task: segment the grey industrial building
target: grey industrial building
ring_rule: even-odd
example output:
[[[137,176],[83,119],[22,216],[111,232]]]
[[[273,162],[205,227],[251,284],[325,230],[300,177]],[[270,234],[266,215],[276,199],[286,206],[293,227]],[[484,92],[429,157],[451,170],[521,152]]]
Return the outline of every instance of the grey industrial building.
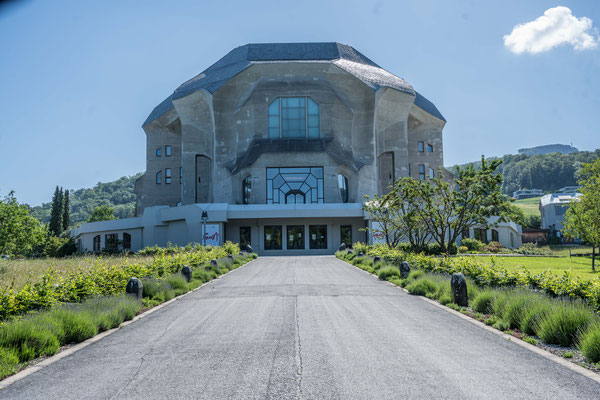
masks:
[[[344,242],[369,241],[363,228],[369,224],[362,209],[363,196],[384,192],[396,178],[410,176],[419,180],[448,173],[443,169],[443,129],[446,121],[436,107],[403,79],[387,71],[350,46],[337,43],[278,43],[274,44],[249,44],[234,49],[206,70],[181,85],[152,111],[143,125],[147,138],[145,174],[136,181],[136,218],[85,224],[72,232],[82,250],[102,250],[108,238],[119,239],[132,251],[148,245],[185,244],[192,242],[220,243],[224,240],[250,244],[257,252],[264,254],[331,254]],[[205,233],[202,222],[203,211],[208,219]]]

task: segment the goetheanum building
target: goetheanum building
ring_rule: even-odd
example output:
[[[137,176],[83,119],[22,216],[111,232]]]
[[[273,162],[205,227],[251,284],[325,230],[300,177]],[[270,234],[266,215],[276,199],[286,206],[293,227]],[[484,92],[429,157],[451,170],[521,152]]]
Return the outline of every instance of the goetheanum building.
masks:
[[[444,174],[442,136],[445,119],[435,106],[403,79],[385,70],[352,47],[337,43],[291,43],[287,44],[250,44],[234,49],[203,72],[181,85],[152,111],[143,125],[147,138],[145,174],[136,181],[136,218],[85,224],[73,232],[81,250],[98,250],[115,238],[133,250],[149,245],[184,244],[192,242],[222,243],[225,239],[250,245],[261,254],[302,253],[326,254],[334,252],[342,242],[368,241],[363,229],[368,223],[362,209],[363,196],[385,192],[395,179],[408,176],[423,179]],[[201,223],[204,212],[206,224]]]

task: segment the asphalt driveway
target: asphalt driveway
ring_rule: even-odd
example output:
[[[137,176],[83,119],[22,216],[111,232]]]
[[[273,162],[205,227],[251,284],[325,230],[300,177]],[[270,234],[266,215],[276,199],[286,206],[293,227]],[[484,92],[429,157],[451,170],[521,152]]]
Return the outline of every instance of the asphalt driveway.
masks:
[[[593,381],[420,299],[409,295],[331,256],[306,257],[263,257],[101,340],[31,375],[0,391],[0,399],[115,399],[138,398],[161,399],[441,399],[521,398],[526,399],[600,399],[600,385]]]

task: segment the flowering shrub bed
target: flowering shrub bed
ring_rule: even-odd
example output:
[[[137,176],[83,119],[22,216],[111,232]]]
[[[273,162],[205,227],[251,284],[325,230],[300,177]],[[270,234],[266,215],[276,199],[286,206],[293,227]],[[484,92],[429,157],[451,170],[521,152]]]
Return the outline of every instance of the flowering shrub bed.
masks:
[[[104,265],[102,258],[98,258],[97,263],[90,268],[77,270],[63,277],[51,268],[35,283],[28,282],[21,290],[4,289],[0,290],[0,320],[25,313],[34,310],[47,309],[58,303],[75,303],[80,302],[92,296],[122,294],[130,277],[136,277],[163,278],[181,270],[184,264],[194,267],[209,263],[211,259],[217,259],[240,252],[238,246],[229,242],[220,247],[204,247],[200,246],[153,248],[142,250],[147,255],[152,254],[154,258],[143,263],[136,263],[135,256],[120,265]]]

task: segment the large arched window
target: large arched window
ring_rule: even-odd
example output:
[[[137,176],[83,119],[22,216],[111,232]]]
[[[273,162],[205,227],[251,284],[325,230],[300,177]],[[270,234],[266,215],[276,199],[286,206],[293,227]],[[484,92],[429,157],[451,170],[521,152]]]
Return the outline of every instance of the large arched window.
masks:
[[[349,198],[348,191],[348,178],[342,174],[338,174],[338,186],[342,202],[347,203]]]
[[[268,138],[317,138],[320,136],[319,129],[319,107],[317,103],[309,97],[282,97],[274,100],[268,107]]]
[[[249,204],[252,186],[252,176],[248,176],[243,179],[242,184],[243,205],[244,204]]]

